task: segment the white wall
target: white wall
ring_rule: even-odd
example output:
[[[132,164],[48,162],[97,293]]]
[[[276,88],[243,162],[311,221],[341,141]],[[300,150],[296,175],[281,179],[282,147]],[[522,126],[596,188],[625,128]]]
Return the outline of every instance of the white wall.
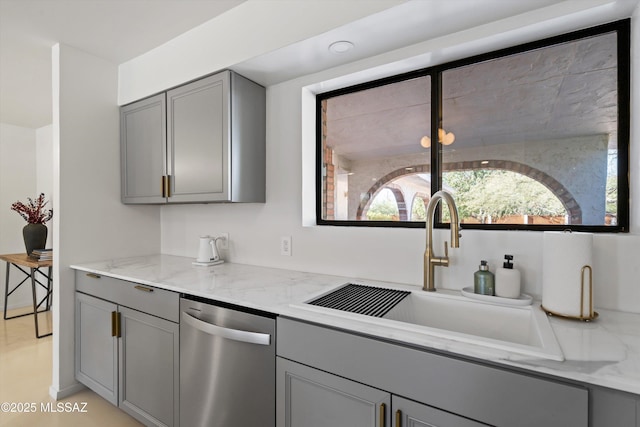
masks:
[[[53,202],[53,125],[48,125],[35,130],[36,140],[36,194],[44,193],[49,203],[46,207],[54,209]],[[48,248],[52,245],[54,235],[49,235],[48,240]]]
[[[50,394],[55,398],[61,398],[76,391],[79,387],[74,378],[74,279],[70,264],[102,259],[156,253],[160,250],[160,215],[156,206],[128,206],[120,203],[119,109],[117,103],[118,70],[116,65],[68,46],[56,45],[52,49],[53,79],[53,110],[54,204],[56,211],[53,222],[55,236],[54,249],[54,295],[53,376]]]
[[[119,103],[125,104],[164,90],[171,87],[219,70],[321,33],[401,3],[405,0],[330,1],[322,0],[250,0],[157,48],[150,51],[120,66]]]
[[[440,61],[506,46],[514,41],[531,40],[582,26],[595,24],[594,14],[590,13],[586,20],[578,21],[566,18],[501,33],[491,33],[484,27],[479,34],[471,30],[465,33],[430,41],[335,69],[269,87],[267,93],[267,202],[263,205],[189,205],[162,207],[162,252],[175,255],[196,256],[198,234],[230,232],[230,249],[224,256],[233,262],[253,264],[420,285],[422,278],[422,258],[425,242],[425,230],[303,226],[303,212],[314,211],[313,185],[315,136],[312,120],[300,113],[314,108],[307,92],[323,82],[340,86],[347,80],[360,81],[411,67],[416,68],[433,63],[435,56]],[[631,149],[632,233],[619,235],[601,234],[596,236],[594,263],[595,301],[597,307],[639,312],[640,289],[637,278],[640,274],[640,266],[636,261],[640,248],[640,155],[636,147],[640,144],[639,122],[633,122]],[[512,253],[522,271],[526,291],[537,296],[541,295],[542,233],[473,231],[463,231],[460,249],[450,251],[452,265],[437,272],[442,287],[458,289],[469,285],[480,259],[488,259],[493,266],[499,265],[505,253]],[[284,257],[279,254],[279,237],[292,236],[293,257]],[[639,24],[634,20],[634,71],[640,54]],[[635,109],[640,101],[639,85],[634,84],[632,97]],[[438,232],[438,248],[442,245],[443,232]]]
[[[36,189],[37,174],[36,163],[36,130],[0,123],[0,254],[24,253],[25,249],[22,230],[27,223],[20,215],[10,209],[11,204],[17,201],[26,202],[26,197],[37,198]],[[7,308],[15,308],[28,306],[31,302],[31,296],[30,287],[24,285],[9,297]],[[2,291],[2,297],[0,301],[0,307],[4,307],[4,292],[6,268],[6,262],[0,262],[0,287]],[[12,266],[10,273],[10,290],[15,286],[25,277]]]

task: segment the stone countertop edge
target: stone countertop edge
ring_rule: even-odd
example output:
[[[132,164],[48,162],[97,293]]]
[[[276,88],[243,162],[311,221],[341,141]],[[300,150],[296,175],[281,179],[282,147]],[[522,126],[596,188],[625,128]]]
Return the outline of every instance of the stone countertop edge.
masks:
[[[124,280],[255,309],[411,345],[460,355],[516,368],[640,395],[640,314],[597,309],[600,315],[597,320],[588,323],[551,317],[551,325],[564,354],[565,361],[561,362],[517,355],[508,352],[436,337],[431,337],[360,321],[357,315],[330,316],[298,308],[296,305],[322,294],[340,285],[351,282],[415,291],[421,289],[416,286],[250,265],[228,263],[207,267],[193,265],[191,258],[162,254],[117,259],[72,265],[73,269]]]

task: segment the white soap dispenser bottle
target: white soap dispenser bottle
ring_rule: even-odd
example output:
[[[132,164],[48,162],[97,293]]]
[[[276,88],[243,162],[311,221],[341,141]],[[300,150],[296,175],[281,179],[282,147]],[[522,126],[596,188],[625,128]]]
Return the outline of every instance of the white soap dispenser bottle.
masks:
[[[503,264],[503,268],[496,269],[495,278],[495,295],[499,297],[510,298],[519,298],[521,289],[521,279],[520,270],[514,269],[512,264],[513,256],[511,255],[505,255],[504,257],[506,261]]]

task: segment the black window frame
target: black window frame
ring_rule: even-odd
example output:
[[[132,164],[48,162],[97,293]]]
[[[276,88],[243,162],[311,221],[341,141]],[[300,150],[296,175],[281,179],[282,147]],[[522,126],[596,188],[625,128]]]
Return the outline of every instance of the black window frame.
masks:
[[[437,135],[438,127],[442,121],[442,74],[447,70],[573,41],[614,32],[617,38],[618,142],[618,213],[616,225],[595,225],[573,224],[554,225],[504,224],[460,224],[463,229],[494,230],[560,231],[569,230],[581,232],[612,233],[629,232],[629,184],[630,110],[631,18],[621,20],[485,53],[352,86],[322,93],[316,94],[316,224],[335,226],[425,228],[425,221],[379,221],[357,220],[328,220],[322,218],[323,185],[322,144],[322,101],[337,96],[361,91],[428,75],[431,79],[431,135]],[[441,161],[442,157],[441,150],[431,149],[431,195],[441,188],[442,180]],[[449,224],[436,221],[435,226],[439,228],[449,228]]]

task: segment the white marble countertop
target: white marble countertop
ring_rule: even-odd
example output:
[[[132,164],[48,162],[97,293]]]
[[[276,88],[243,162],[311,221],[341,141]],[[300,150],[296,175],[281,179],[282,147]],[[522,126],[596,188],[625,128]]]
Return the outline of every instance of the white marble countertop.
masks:
[[[300,304],[337,286],[350,282],[361,283],[417,291],[418,287],[384,282],[356,280],[352,278],[301,272],[239,264],[226,263],[210,267],[194,266],[191,259],[163,254],[74,265],[70,268],[166,289],[252,308],[404,343],[462,355],[495,363],[628,392],[640,395],[640,315],[608,310],[599,310],[600,317],[592,323],[583,323],[551,317],[551,324],[566,359],[562,362],[512,354],[508,352],[434,336],[428,336],[369,322],[365,316],[348,314],[335,316],[321,312],[301,309]]]

